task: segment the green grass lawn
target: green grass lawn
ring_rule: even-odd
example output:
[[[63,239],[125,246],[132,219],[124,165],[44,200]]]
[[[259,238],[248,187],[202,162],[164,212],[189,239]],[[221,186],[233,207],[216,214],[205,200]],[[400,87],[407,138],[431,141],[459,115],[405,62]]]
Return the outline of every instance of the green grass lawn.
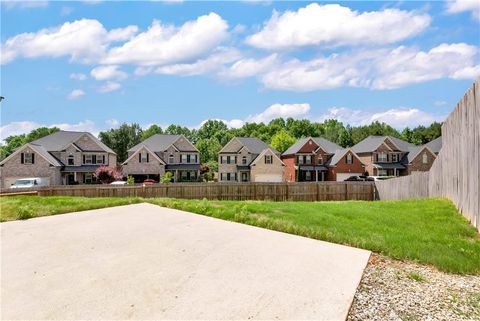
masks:
[[[179,209],[200,214],[298,235],[366,249],[398,259],[406,259],[433,265],[445,272],[480,274],[480,237],[476,230],[458,212],[450,201],[442,199],[430,199],[399,201],[389,201],[305,202],[230,201],[185,200],[175,199],[146,199],[145,201],[162,206]],[[1,199],[1,221],[19,219],[24,211],[30,213],[26,217],[40,216],[66,212],[142,202],[142,199],[114,198],[104,198],[44,197],[25,196],[21,197],[5,197]]]

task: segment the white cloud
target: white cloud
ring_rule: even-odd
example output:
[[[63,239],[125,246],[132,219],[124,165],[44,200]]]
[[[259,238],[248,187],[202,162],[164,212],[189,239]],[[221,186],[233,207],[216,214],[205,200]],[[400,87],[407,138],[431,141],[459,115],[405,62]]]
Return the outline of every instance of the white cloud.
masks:
[[[328,119],[337,119],[345,124],[349,124],[354,126],[367,125],[375,121],[384,122],[396,128],[412,127],[420,125],[429,125],[435,121],[440,122],[446,119],[447,115],[441,115],[430,113],[414,108],[394,108],[382,111],[376,111],[358,110],[341,107],[333,107],[316,119],[321,122],[322,122]]]
[[[106,66],[99,66],[91,70],[91,76],[97,80],[111,80],[109,79],[123,80],[127,78],[127,73],[123,72],[124,71],[119,70],[117,65],[110,65]]]
[[[263,72],[269,68],[274,65],[277,60],[277,54],[273,54],[261,59],[242,59],[237,61],[231,66],[227,69],[221,72],[220,71],[220,76],[228,78],[242,78],[254,76],[258,74]]]
[[[116,128],[120,126],[120,122],[116,119],[109,119],[105,121],[105,124],[110,128]]]
[[[177,63],[195,59],[215,48],[221,41],[227,37],[228,23],[215,13],[210,14],[198,17],[196,20],[187,22],[178,28],[174,26],[167,25],[163,25],[158,21],[154,21],[148,30],[139,34],[121,46],[110,49],[108,55],[102,62],[106,64],[121,64],[130,63],[140,65],[160,65]]]
[[[447,102],[443,100],[438,100],[434,102],[434,105],[439,107],[442,106],[448,105],[447,104]]]
[[[87,79],[87,76],[85,74],[81,73],[74,73],[70,74],[70,79],[82,81]]]
[[[459,79],[473,79],[480,74],[480,66],[475,64],[478,59],[478,49],[474,46],[461,43],[455,44],[442,44],[427,51],[419,51],[418,49],[401,46],[393,49],[384,49],[349,52],[338,54],[333,54],[327,57],[321,57],[307,61],[302,61],[295,59],[277,64],[260,76],[260,80],[266,88],[279,90],[302,91],[308,91],[341,87],[343,86],[364,87],[375,89],[392,89],[436,79],[446,78]]]
[[[178,64],[170,65],[159,67],[155,70],[156,73],[161,74],[175,75],[190,76],[203,74],[217,70],[218,70],[225,64],[240,59],[241,55],[239,51],[235,49],[231,48],[219,48],[210,56],[204,59],[199,59],[193,63],[185,64]],[[141,67],[137,68],[136,75],[142,75],[142,71],[149,71]]]
[[[37,32],[19,34],[7,39],[2,45],[2,63],[8,63],[19,57],[31,58],[42,57],[54,57],[69,56],[71,61],[89,63],[97,61],[103,56],[108,45],[113,41],[127,40],[137,31],[137,26],[128,26],[124,28],[115,29],[109,32],[105,29],[101,23],[96,20],[86,19],[82,19],[71,22],[67,22],[58,27],[43,29]]]
[[[278,103],[270,106],[263,112],[255,115],[251,115],[246,118],[246,122],[262,122],[267,123],[273,119],[281,117],[286,118],[290,117],[295,118],[306,116],[310,110],[310,106],[308,103],[294,104],[278,104]]]
[[[456,14],[456,13],[465,12],[471,12],[473,18],[479,20],[480,20],[480,2],[477,0],[451,0],[446,2],[446,9],[447,13]]]
[[[272,50],[313,45],[332,46],[367,44],[384,44],[393,43],[415,35],[423,31],[430,23],[431,19],[429,15],[413,11],[405,11],[397,9],[387,9],[380,11],[363,12],[353,11],[349,8],[336,4],[321,5],[313,3],[296,11],[287,11],[282,14],[274,11],[272,17],[265,24],[262,30],[248,37],[246,42],[255,47]]]
[[[74,89],[76,90],[72,90],[67,96],[67,99],[72,100],[78,99],[79,98],[85,95],[85,92],[83,90],[79,89]]]
[[[107,81],[107,82],[98,88],[98,91],[102,93],[106,93],[118,90],[122,87],[120,83],[115,82],[111,81]]]
[[[87,131],[97,135],[100,130],[97,127],[93,121],[89,120],[85,120],[77,123],[72,124],[68,123],[46,124],[42,124],[37,122],[31,121],[23,121],[13,122],[0,127],[0,137],[2,141],[9,136],[14,135],[26,134],[30,132],[35,129],[42,127],[56,127],[62,130],[73,131]]]

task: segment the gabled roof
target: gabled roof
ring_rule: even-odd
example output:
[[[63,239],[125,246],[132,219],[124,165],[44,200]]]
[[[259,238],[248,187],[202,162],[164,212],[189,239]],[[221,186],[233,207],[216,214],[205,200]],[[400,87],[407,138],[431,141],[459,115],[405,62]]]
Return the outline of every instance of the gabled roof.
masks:
[[[274,156],[279,160],[283,167],[284,166],[285,166],[284,162],[279,158],[280,154],[274,148],[268,147],[259,153],[257,157],[250,163],[250,166],[255,165],[255,163],[259,160],[269,151],[271,151]]]
[[[266,149],[270,149],[277,155],[281,155],[278,151],[268,145],[259,138],[251,137],[234,137],[230,142],[225,145],[219,153],[238,153],[241,149],[245,147],[250,153],[259,155],[258,154],[262,153]],[[236,150],[232,150],[228,149],[229,144],[234,140],[239,141],[242,146],[241,148]]]
[[[300,139],[294,144],[285,151],[282,155],[287,155],[294,154],[298,153],[301,148],[311,139],[323,150],[327,153],[332,154],[334,154],[336,150],[342,149],[342,147],[328,140],[321,137],[306,137],[308,138],[304,138]]]
[[[112,153],[116,153],[89,132],[62,131],[59,131],[41,138],[31,142],[32,144],[42,146],[45,150],[49,152],[56,151],[61,151],[68,147],[70,144],[75,143],[78,139],[84,135],[88,136],[96,142],[101,148],[107,152]]]
[[[441,136],[433,140],[426,144],[425,145],[425,146],[429,147],[431,151],[438,154],[440,150],[442,147],[442,138]]]
[[[173,135],[159,134],[155,134],[138,144],[129,149],[128,152],[134,152],[143,146],[147,146],[151,151],[156,152],[162,152],[168,149],[172,145],[177,149],[179,148],[173,144],[180,138],[183,137],[186,139],[183,135]],[[198,151],[195,149],[190,150],[185,151]]]
[[[406,152],[410,150],[410,148],[415,147],[415,145],[409,143],[398,138],[390,136],[369,136],[363,140],[352,147],[352,150],[356,153],[365,153],[374,151],[388,138],[393,144],[397,146],[400,151],[404,151]]]
[[[356,153],[350,148],[346,148],[344,149],[340,149],[334,152],[336,153],[330,158],[326,164],[326,165],[331,166],[336,165],[349,151],[359,160],[362,165],[364,165],[364,164],[360,159]]]
[[[158,161],[164,165],[166,164],[159,156],[157,153],[153,152],[145,145],[141,143],[138,149],[129,156],[122,164],[123,165],[125,165],[134,157],[143,149],[144,149],[150,154]]]
[[[426,145],[422,145],[420,146],[415,146],[410,149],[408,154],[406,156],[406,160],[410,163],[425,149],[429,150],[431,154],[432,153],[436,158],[436,156],[435,152]],[[401,160],[404,161],[404,159]]]
[[[54,157],[42,146],[37,145],[32,143],[27,143],[19,148],[13,153],[0,162],[0,165],[2,165],[8,161],[10,159],[28,147],[35,151],[36,153],[42,157],[53,166],[62,166],[62,164]]]

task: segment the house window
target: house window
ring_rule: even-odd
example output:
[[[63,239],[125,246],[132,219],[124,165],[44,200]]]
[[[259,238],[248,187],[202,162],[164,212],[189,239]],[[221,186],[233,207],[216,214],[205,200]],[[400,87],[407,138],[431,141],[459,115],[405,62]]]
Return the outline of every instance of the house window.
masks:
[[[353,163],[353,159],[352,154],[348,153],[350,154],[347,154],[346,158],[346,162],[347,164],[351,164]]]
[[[387,176],[387,170],[383,169],[379,169],[378,172],[378,176]]]
[[[311,155],[306,155],[305,158],[305,164],[311,164]]]
[[[33,153],[24,153],[23,162],[25,164],[34,164],[34,158]]]
[[[392,162],[398,162],[398,156],[400,155],[396,154],[392,154]]]
[[[306,181],[310,181],[311,179],[311,173],[310,171],[306,171],[305,174],[305,179]]]
[[[69,155],[67,160],[67,164],[71,166],[74,165],[74,155]]]
[[[84,155],[84,164],[93,164],[93,155]]]
[[[221,180],[224,181],[232,181],[236,180],[236,173],[221,173]]]
[[[171,155],[170,153],[168,162],[171,164],[175,163],[174,162],[174,157],[172,153]]]
[[[96,164],[102,164],[106,163],[104,161],[104,155],[96,155]]]
[[[246,165],[247,163],[247,158],[248,157],[244,156],[242,158],[242,165]]]
[[[84,183],[87,184],[92,184],[94,182],[94,178],[92,174],[90,173],[85,173],[83,179],[84,177]]]
[[[149,161],[149,157],[148,152],[141,152],[140,155],[140,163],[148,163]]]
[[[422,157],[422,160],[423,164],[427,164],[428,162],[428,157],[427,153],[424,153]]]
[[[386,162],[388,161],[387,154],[383,152],[382,152],[378,154],[377,159],[378,162]]]
[[[273,156],[271,155],[265,155],[265,164],[272,164],[273,162]]]
[[[318,157],[318,163],[319,165],[323,165],[323,159],[320,155],[320,157]]]
[[[190,155],[185,154],[181,154],[180,163],[187,163],[189,162],[189,158],[188,156]],[[183,172],[182,173],[183,175]]]
[[[304,164],[304,161],[303,156],[298,156],[297,159],[297,163],[300,165]]]

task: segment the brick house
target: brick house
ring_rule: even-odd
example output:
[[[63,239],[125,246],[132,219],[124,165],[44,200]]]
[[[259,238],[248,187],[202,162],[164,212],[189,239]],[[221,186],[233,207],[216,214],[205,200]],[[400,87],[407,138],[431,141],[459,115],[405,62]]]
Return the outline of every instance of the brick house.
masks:
[[[219,181],[258,182],[279,182],[283,181],[284,175],[284,164],[280,158],[280,153],[273,148],[269,146],[261,140],[257,138],[243,137],[234,137],[219,151],[218,160],[218,164]]]
[[[91,184],[95,182],[94,172],[100,165],[112,166],[116,166],[116,153],[90,133],[86,132],[59,131],[52,134],[36,140],[22,146],[0,163],[0,184],[2,188],[8,187],[19,178],[36,177],[44,178],[51,185]]]
[[[353,175],[361,175],[364,171],[364,165],[354,151],[350,149],[345,149],[340,146],[321,137],[308,137],[299,140],[282,154],[281,159],[286,164],[285,173],[285,179],[287,182],[304,181],[341,181]]]
[[[428,171],[432,165],[441,148],[442,142],[440,137],[427,144],[419,146],[411,144],[398,138],[389,136],[369,136],[351,148],[360,158],[365,165],[365,171],[368,175],[375,176],[401,176],[408,175],[416,171]]]
[[[147,178],[159,181],[160,177],[166,172],[173,173],[173,182],[198,181],[200,177],[200,154],[198,149],[183,135],[167,135],[157,134],[150,137],[128,150],[128,158],[122,165],[122,169],[124,176],[133,176],[136,182],[142,182]]]

